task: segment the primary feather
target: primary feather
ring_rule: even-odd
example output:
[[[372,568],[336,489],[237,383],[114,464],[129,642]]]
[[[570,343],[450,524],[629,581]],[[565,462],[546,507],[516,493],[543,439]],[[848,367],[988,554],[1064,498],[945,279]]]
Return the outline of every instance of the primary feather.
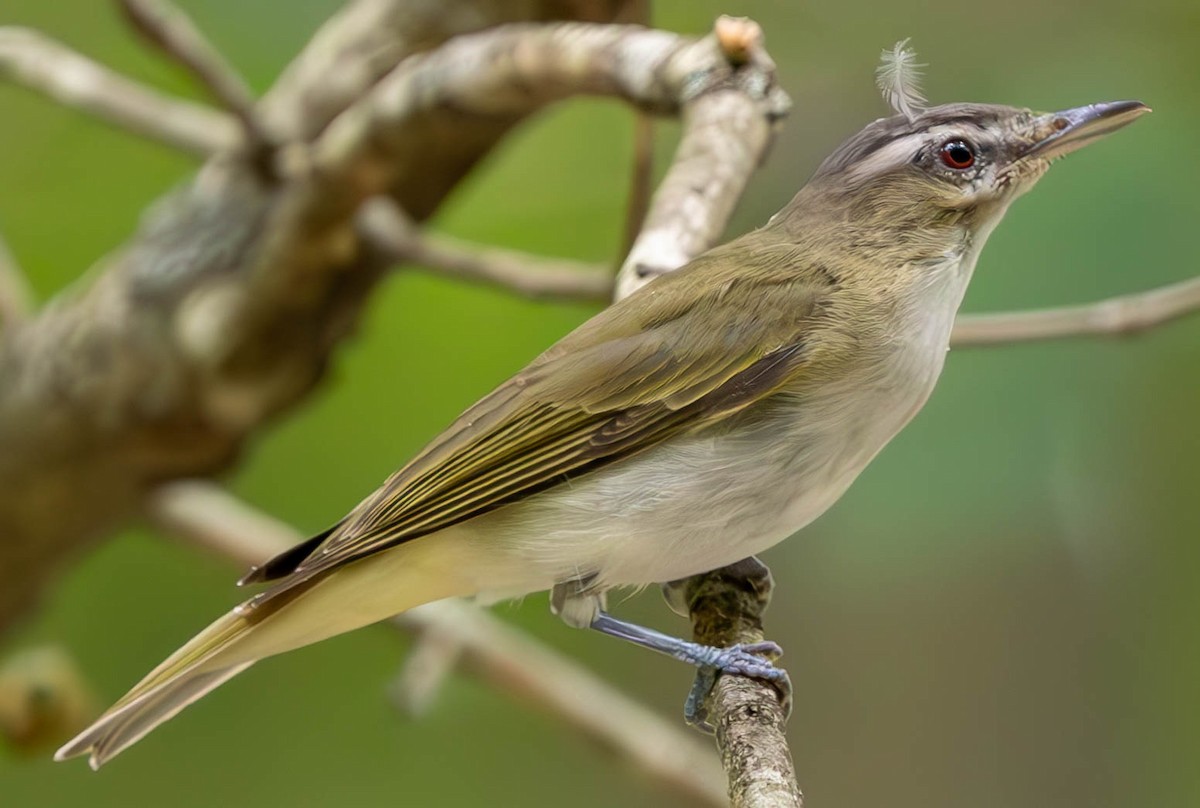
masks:
[[[895,44],[891,50],[886,49],[881,52],[881,62],[876,72],[877,84],[887,102],[895,111],[911,121],[925,108],[926,100],[920,89],[921,69],[926,65],[916,63],[916,53],[907,47],[909,40],[905,39]]]

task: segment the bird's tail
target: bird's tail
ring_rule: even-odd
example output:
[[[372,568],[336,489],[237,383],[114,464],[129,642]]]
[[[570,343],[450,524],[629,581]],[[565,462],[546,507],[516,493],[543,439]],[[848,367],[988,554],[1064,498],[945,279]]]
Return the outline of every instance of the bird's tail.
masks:
[[[164,661],[90,726],[56,753],[56,761],[90,753],[90,765],[96,769],[178,712],[262,658],[296,648],[387,618],[421,604],[448,597],[475,593],[476,586],[460,541],[449,531],[408,542],[299,585],[295,596],[278,598],[282,604],[262,615],[242,606],[221,617]]]

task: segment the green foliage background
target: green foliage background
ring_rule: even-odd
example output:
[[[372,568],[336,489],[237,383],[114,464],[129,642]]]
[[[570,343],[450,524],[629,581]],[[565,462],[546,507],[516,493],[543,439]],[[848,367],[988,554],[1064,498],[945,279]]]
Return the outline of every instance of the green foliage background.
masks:
[[[814,806],[1188,806],[1200,802],[1200,658],[1196,642],[1200,538],[1200,316],[1136,339],[1075,341],[955,352],[930,404],[833,510],[799,537],[767,554],[780,586],[768,629],[785,647],[798,692],[791,732],[802,783]],[[739,211],[733,232],[753,227],[784,203],[836,142],[884,111],[871,82],[879,49],[909,35],[927,63],[930,99],[994,101],[1050,109],[1134,96],[1157,110],[1130,130],[1068,159],[1015,207],[984,253],[966,308],[989,311],[1087,301],[1181,279],[1200,272],[1196,225],[1200,218],[1200,9],[1195,0],[1029,0],[736,2],[660,0],[654,22],[670,29],[703,33],[717,13],[749,14],[762,22],[796,111]],[[432,715],[414,724],[392,713],[382,694],[405,649],[387,630],[366,630],[262,664],[172,722],[103,772],[0,755],[0,804],[17,808],[72,806],[677,805],[556,722],[463,675],[453,677]],[[256,444],[231,485],[247,500],[305,529],[319,529],[344,512],[463,408],[591,312],[584,306],[534,304],[413,272],[389,281],[320,393]],[[44,299],[83,279],[83,270],[130,235],[144,206],[194,169],[189,160],[7,86],[0,89],[0,226]],[[436,223],[448,233],[545,253],[608,260],[619,240],[632,127],[625,109],[593,101],[563,105],[527,124],[463,187]],[[70,566],[38,616],[4,641],[9,650],[47,640],[69,645],[108,701],[237,598],[230,566],[147,532],[131,530]],[[338,3],[329,0],[189,0],[184,5],[261,90]],[[36,26],[111,65],[184,95],[195,91],[133,41],[108,4],[90,0],[0,0],[0,23]],[[540,595],[500,612],[666,713],[677,712],[691,676],[681,665],[558,625]],[[618,606],[620,613],[678,632],[687,628],[650,591]],[[661,127],[661,154],[669,157],[675,128]]]

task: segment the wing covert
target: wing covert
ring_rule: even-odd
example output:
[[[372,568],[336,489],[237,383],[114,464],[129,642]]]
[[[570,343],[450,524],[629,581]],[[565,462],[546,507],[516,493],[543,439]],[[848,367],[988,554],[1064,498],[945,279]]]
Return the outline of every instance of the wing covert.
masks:
[[[660,280],[590,320],[471,408],[347,516],[337,529],[281,582],[283,588],[324,571],[516,501],[567,479],[633,455],[672,436],[711,424],[773,393],[802,373],[806,360],[806,332],[826,290],[806,286],[799,279],[766,274],[705,272],[694,264]],[[676,283],[692,283],[691,295],[668,294]]]

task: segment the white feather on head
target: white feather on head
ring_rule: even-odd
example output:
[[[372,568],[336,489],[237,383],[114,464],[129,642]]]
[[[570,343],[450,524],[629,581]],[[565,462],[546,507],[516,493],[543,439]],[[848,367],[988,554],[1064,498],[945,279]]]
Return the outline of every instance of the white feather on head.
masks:
[[[895,44],[892,49],[884,49],[881,54],[881,62],[876,71],[876,82],[886,101],[896,112],[911,121],[925,108],[926,100],[920,90],[921,68],[926,65],[916,63],[916,52],[908,48],[909,38]]]

